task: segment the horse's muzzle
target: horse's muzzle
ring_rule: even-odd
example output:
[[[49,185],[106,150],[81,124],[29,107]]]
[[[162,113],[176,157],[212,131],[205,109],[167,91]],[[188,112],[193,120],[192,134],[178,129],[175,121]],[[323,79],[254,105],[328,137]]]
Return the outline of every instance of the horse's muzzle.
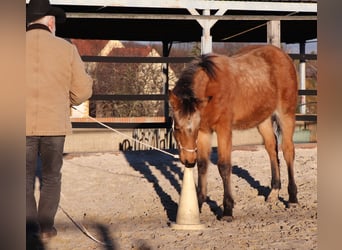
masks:
[[[186,166],[184,167],[191,168],[195,167],[196,163],[196,161],[192,163],[190,163],[186,160],[184,164]]]

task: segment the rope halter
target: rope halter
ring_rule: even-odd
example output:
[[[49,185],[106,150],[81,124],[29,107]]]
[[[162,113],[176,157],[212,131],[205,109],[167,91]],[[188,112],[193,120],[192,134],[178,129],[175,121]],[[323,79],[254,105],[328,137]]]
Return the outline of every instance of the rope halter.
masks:
[[[196,153],[197,151],[197,147],[193,149],[189,149],[184,147],[179,143],[178,143],[180,150],[183,150],[190,153]]]

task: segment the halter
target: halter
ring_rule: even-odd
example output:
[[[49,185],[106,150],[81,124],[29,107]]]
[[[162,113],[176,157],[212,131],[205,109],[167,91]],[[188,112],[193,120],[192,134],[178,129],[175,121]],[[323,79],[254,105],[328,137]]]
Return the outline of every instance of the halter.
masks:
[[[189,149],[182,146],[181,143],[178,142],[178,147],[179,145],[180,150],[183,150],[190,153],[196,153],[197,151],[197,147],[196,147],[193,149]],[[174,119],[172,122],[172,130],[174,130]],[[196,143],[197,145],[197,141],[196,139]]]
[[[185,151],[188,152],[193,153],[197,152],[197,147],[193,149],[189,149],[184,147],[179,143],[178,144],[180,149]]]

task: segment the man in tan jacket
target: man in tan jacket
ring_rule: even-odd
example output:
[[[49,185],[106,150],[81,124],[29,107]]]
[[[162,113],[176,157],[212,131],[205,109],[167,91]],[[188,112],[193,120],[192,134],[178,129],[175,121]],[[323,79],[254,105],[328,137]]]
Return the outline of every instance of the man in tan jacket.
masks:
[[[54,225],[54,220],[60,200],[61,182],[61,169],[63,161],[63,150],[66,135],[71,133],[70,109],[71,105],[78,105],[91,97],[92,93],[92,87],[93,81],[85,71],[84,65],[75,46],[63,39],[55,36],[56,22],[63,22],[66,18],[64,10],[50,5],[49,0],[31,0],[26,9],[27,20],[26,43],[26,223],[27,237],[34,235],[44,240],[56,235],[57,231]],[[38,155],[40,156],[42,164],[41,174],[42,179],[39,203],[35,200],[34,193],[35,177]]]

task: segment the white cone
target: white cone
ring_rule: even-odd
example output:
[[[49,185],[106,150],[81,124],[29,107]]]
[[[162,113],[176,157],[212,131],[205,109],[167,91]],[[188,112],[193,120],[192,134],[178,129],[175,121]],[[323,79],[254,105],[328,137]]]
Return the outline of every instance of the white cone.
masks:
[[[200,223],[198,202],[193,174],[193,168],[189,168],[185,167],[184,169],[183,178],[182,188],[179,203],[176,220],[176,223],[171,225],[171,228],[181,230],[197,230],[204,229],[204,225]]]

